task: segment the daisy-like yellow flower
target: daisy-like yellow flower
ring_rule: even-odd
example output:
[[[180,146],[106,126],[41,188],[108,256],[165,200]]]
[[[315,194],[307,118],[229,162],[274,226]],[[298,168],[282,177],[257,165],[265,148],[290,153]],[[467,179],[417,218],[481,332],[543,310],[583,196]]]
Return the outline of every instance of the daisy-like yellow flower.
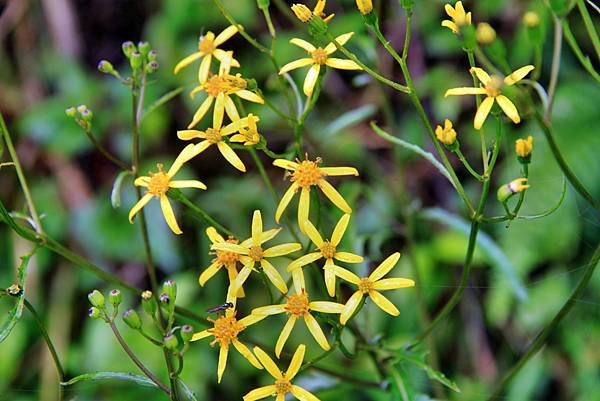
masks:
[[[348,263],[359,263],[363,261],[363,257],[352,253],[339,251],[336,248],[339,244],[346,230],[350,218],[350,214],[345,214],[338,222],[333,232],[330,240],[324,241],[317,230],[310,221],[306,221],[304,225],[305,232],[317,247],[318,251],[307,254],[293,261],[288,267],[288,271],[292,272],[296,291],[299,292],[299,289],[305,287],[304,282],[299,282],[304,276],[294,274],[294,272],[306,265],[323,258],[325,259],[324,269],[325,283],[329,295],[333,297],[335,294],[335,284],[336,276],[332,267],[335,264],[333,259]]]
[[[238,320],[236,316],[235,306],[233,308],[227,309],[224,314],[215,319],[208,318],[214,327],[195,333],[190,341],[196,341],[210,336],[214,336],[211,346],[219,344],[220,348],[217,371],[218,377],[218,382],[220,383],[224,371],[226,367],[229,350],[231,345],[245,358],[254,366],[258,369],[262,369],[262,366],[251,351],[241,342],[238,339],[239,334],[249,326],[260,321],[267,316],[261,315],[250,315]],[[235,297],[228,298],[228,302],[231,302],[235,305]]]
[[[212,245],[211,249],[228,251],[242,255],[240,260],[244,266],[239,273],[237,277],[231,285],[231,291],[235,292],[242,287],[252,271],[255,270],[254,266],[258,263],[271,282],[284,294],[288,291],[287,285],[277,270],[266,258],[283,256],[301,249],[301,244],[297,243],[288,243],[277,245],[265,250],[261,247],[263,243],[273,238],[281,229],[263,231],[263,226],[261,213],[259,210],[255,210],[253,215],[251,231],[251,237],[240,244],[224,243],[217,243]]]
[[[175,218],[171,205],[166,194],[169,188],[191,188],[206,189],[206,186],[201,182],[197,180],[172,180],[173,176],[178,172],[182,165],[193,157],[194,149],[194,145],[187,145],[176,159],[169,170],[165,173],[163,170],[163,164],[157,163],[158,172],[154,173],[150,171],[149,176],[141,176],[135,179],[134,186],[147,187],[147,192],[132,208],[129,213],[129,222],[133,223],[133,217],[154,197],[159,198],[161,207],[165,220],[172,231],[176,234],[182,233]]]
[[[517,139],[515,142],[515,151],[518,157],[524,158],[529,157],[530,157],[533,149],[533,138],[530,134],[526,139]]]
[[[199,277],[199,285],[203,287],[207,281],[213,277],[217,272],[223,268],[227,270],[230,283],[234,281],[238,274],[237,265],[240,259],[240,255],[232,252],[217,250],[215,252],[216,256],[205,270],[203,270]],[[226,243],[239,244],[238,240],[232,237],[228,238],[227,240],[219,234],[215,228],[211,226],[206,229],[206,234],[212,244],[219,243]],[[243,288],[240,288],[237,294],[238,299],[245,296]]]
[[[174,74],[176,74],[182,69],[199,59],[203,58],[200,65],[198,73],[198,79],[199,83],[205,83],[208,77],[213,56],[221,62],[227,57],[226,51],[217,48],[238,32],[238,28],[232,25],[228,27],[215,37],[214,33],[210,31],[205,35],[200,36],[198,43],[198,51],[186,57],[177,63],[174,69]],[[239,61],[232,59],[230,64],[234,67],[240,67]]]
[[[276,396],[276,401],[284,401],[287,393],[291,393],[297,399],[303,401],[319,401],[319,399],[311,393],[304,389],[296,385],[292,384],[292,380],[298,372],[304,359],[305,349],[305,345],[299,345],[292,358],[289,366],[286,372],[282,373],[273,360],[259,347],[254,347],[254,353],[264,367],[275,380],[274,384],[265,386],[252,390],[243,397],[243,401],[253,401],[272,396]]]
[[[470,71],[475,74],[479,80],[483,85],[483,87],[462,87],[450,89],[445,93],[445,97],[456,95],[477,95],[479,94],[487,96],[480,105],[476,113],[474,120],[474,127],[479,130],[485,121],[495,101],[509,118],[516,124],[520,122],[520,116],[515,106],[506,96],[502,95],[502,90],[504,86],[511,86],[520,81],[531,71],[535,68],[531,64],[518,69],[507,76],[503,78],[496,75],[489,76],[482,68],[473,67]]]
[[[344,325],[354,313],[361,301],[363,297],[368,295],[381,309],[391,315],[396,316],[400,314],[399,310],[383,295],[378,291],[411,287],[415,284],[413,280],[404,278],[383,278],[396,264],[400,257],[400,253],[396,252],[383,261],[368,277],[361,278],[346,269],[336,266],[332,267],[337,275],[350,283],[357,285],[358,289],[348,300],[340,317],[340,322]]]
[[[239,133],[232,136],[230,139],[231,142],[243,143],[245,146],[249,146],[256,145],[260,140],[260,134],[256,123],[260,120],[258,116],[255,116],[250,112],[247,117],[248,121],[247,127],[240,127]]]
[[[225,159],[238,170],[246,173],[246,168],[241,160],[225,140],[226,137],[240,131],[242,129],[249,126],[250,122],[250,117],[246,117],[236,120],[224,127],[219,124],[207,129],[204,131],[190,129],[177,131],[178,138],[182,140],[205,139],[196,145],[194,151],[196,156],[204,151],[212,145],[216,145],[218,149]],[[259,118],[253,116],[252,121],[256,127],[255,121]]]
[[[357,169],[350,167],[317,167],[321,161],[319,157],[314,161],[306,159],[302,161],[298,160],[294,162],[284,159],[276,159],[272,164],[292,172],[290,174],[292,184],[282,198],[277,208],[275,217],[277,222],[297,191],[300,189],[300,198],[298,210],[298,225],[303,232],[304,222],[308,220],[309,215],[310,197],[310,190],[312,186],[318,186],[329,199],[340,209],[346,213],[351,213],[352,209],[338,192],[324,177],[331,176],[359,175]]]
[[[457,1],[454,8],[449,4],[445,4],[445,10],[447,14],[452,20],[442,20],[441,25],[450,29],[453,33],[458,34],[460,33],[460,27],[467,25],[471,25],[471,12],[467,12],[466,13],[461,1]]]
[[[278,74],[283,74],[292,70],[312,64],[308,72],[304,81],[303,90],[306,96],[311,96],[317,81],[320,72],[321,66],[327,66],[338,69],[349,70],[358,70],[363,69],[357,64],[351,60],[328,57],[334,53],[337,49],[334,43],[329,43],[325,48],[317,47],[304,40],[297,38],[293,38],[289,42],[300,47],[308,52],[310,56],[309,58],[302,58],[289,63],[283,66]],[[354,32],[350,32],[339,36],[335,40],[342,46],[353,36]]]
[[[268,316],[283,313],[287,313],[289,316],[287,321],[278,338],[275,349],[275,353],[278,358],[296,322],[299,318],[303,318],[305,323],[312,335],[320,346],[325,350],[329,350],[330,346],[324,333],[315,318],[311,315],[311,311],[326,313],[335,313],[340,314],[344,309],[344,305],[338,303],[326,301],[316,301],[310,302],[307,294],[303,289],[293,295],[287,297],[287,303],[278,305],[271,305],[257,308],[252,311],[252,314]]]
[[[326,5],[326,0],[318,0],[312,12],[309,8],[302,4],[294,4],[290,7],[298,19],[305,23],[309,22],[313,16],[317,16],[323,19],[324,22],[329,22],[334,16],[334,14],[330,14],[329,16],[325,16],[324,9]]]
[[[199,123],[209,110],[213,103],[215,103],[213,114],[213,126],[220,127],[222,123],[225,112],[233,122],[241,118],[231,97],[234,94],[243,99],[256,103],[263,104],[264,100],[258,95],[246,89],[247,85],[247,81],[239,74],[233,75],[229,74],[232,63],[232,52],[226,52],[227,56],[223,58],[221,62],[218,75],[213,75],[204,82],[192,90],[190,94],[193,98],[197,92],[206,92],[207,96],[194,115],[192,121],[187,128],[192,128]]]

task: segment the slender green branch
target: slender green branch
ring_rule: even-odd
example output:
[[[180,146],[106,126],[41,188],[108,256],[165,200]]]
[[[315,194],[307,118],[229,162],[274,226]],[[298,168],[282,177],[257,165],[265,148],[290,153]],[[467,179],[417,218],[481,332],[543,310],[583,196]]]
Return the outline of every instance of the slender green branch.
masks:
[[[585,27],[592,42],[594,48],[596,52],[598,58],[600,61],[600,39],[597,33],[590,15],[589,14],[585,4],[583,0],[577,0],[577,5],[581,15],[584,22]]]
[[[566,18],[562,20],[562,25],[564,37],[567,42],[571,48],[576,57],[584,68],[594,79],[600,83],[600,75],[594,68],[589,57],[584,55],[571,30],[568,22]]]
[[[560,68],[560,64],[562,44],[562,25],[558,17],[553,16],[554,28],[554,33],[553,50],[550,79],[548,90],[548,101],[546,109],[544,113],[544,118],[550,121],[558,80],[558,76]]]
[[[483,181],[483,177],[478,173],[477,173],[466,159],[459,147],[455,152],[457,156],[462,163],[472,176],[476,178],[477,180],[482,181]]]
[[[83,130],[96,149],[107,159],[116,165],[123,170],[127,171],[131,170],[131,167],[121,160],[115,156],[114,156],[96,139],[88,125],[88,127],[83,129]]]
[[[235,236],[233,232],[226,228],[209,215],[208,213],[198,206],[189,200],[180,190],[174,189],[170,189],[167,194],[171,198],[180,202],[184,205],[195,215],[206,221],[209,224],[215,227],[219,231],[228,235],[229,236]]]

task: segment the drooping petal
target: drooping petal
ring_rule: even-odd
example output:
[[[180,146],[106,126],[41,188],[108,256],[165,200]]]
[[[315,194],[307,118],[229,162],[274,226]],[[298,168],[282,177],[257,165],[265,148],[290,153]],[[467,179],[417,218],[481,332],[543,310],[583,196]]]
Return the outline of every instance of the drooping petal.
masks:
[[[196,145],[192,144],[188,144],[179,154],[167,172],[167,175],[169,179],[173,177],[180,169],[185,163],[194,157],[198,154],[197,150]]]
[[[151,180],[151,178],[147,176],[140,176],[134,180],[134,185],[136,186],[140,186],[147,187]]]
[[[327,301],[314,301],[309,303],[310,309],[317,312],[328,313],[338,313],[336,314],[342,313],[344,309],[344,305],[339,303]]]
[[[360,283],[361,279],[357,275],[350,271],[346,269],[339,266],[333,265],[329,266],[334,272],[337,276],[353,284],[357,285]]]
[[[298,38],[294,38],[290,40],[290,43],[302,48],[303,49],[311,53],[316,50],[315,46],[304,40]]]
[[[479,80],[483,85],[487,85],[491,80],[491,77],[483,69],[476,67],[471,67],[470,72],[475,74]]]
[[[452,21],[448,20],[444,20],[441,22],[441,26],[449,28],[453,33],[457,34],[459,33],[459,29],[457,25]]]
[[[341,46],[345,45],[345,44],[354,34],[353,32],[349,32],[338,36],[335,38],[335,42],[336,42]],[[324,49],[325,51],[328,55],[334,53],[337,49],[337,48],[333,42],[330,42]]]
[[[496,96],[496,101],[507,116],[517,125],[521,120],[518,112],[515,106],[508,98],[503,95]]]
[[[216,49],[213,51],[213,55],[220,61],[222,61],[228,58],[228,52],[221,49]],[[234,58],[231,58],[230,65],[230,67],[234,67],[239,68],[240,66],[239,61]]]
[[[133,223],[133,218],[148,202],[152,199],[153,195],[149,193],[146,193],[132,208],[129,213],[129,216],[128,216],[130,223]]]
[[[215,243],[211,246],[211,250],[218,250],[232,252],[243,255],[247,255],[249,251],[247,247],[244,247],[240,245],[226,242],[221,242],[219,243]]]
[[[225,55],[220,59],[221,63],[220,63],[218,75],[220,76],[224,76],[228,74],[229,74],[232,65],[233,55],[233,51],[227,51],[223,54]]]
[[[194,180],[177,180],[173,181],[169,181],[169,187],[172,188],[194,188],[206,190],[207,189],[206,185],[201,182],[202,181]]]
[[[360,291],[356,291],[348,300],[344,307],[343,311],[340,315],[340,322],[343,326],[354,313],[359,304],[363,297],[363,293]]]
[[[336,288],[336,276],[332,259],[327,259],[324,268],[324,279],[327,291],[330,297],[334,297]]]
[[[363,261],[363,257],[349,252],[336,252],[334,256],[334,258],[343,262],[348,263],[359,263]]]
[[[309,65],[313,63],[313,60],[310,58],[303,58],[296,60],[286,64],[280,69],[279,73],[280,75],[295,69],[303,67]]]
[[[205,139],[206,135],[204,131],[189,129],[185,130],[178,130],[177,133],[177,137],[182,140],[189,140],[199,138]]]
[[[208,96],[203,102],[195,113],[193,117],[192,122],[187,126],[188,130],[192,128],[199,123],[206,114],[211,106],[215,98],[212,96]]]
[[[194,333],[192,337],[191,341],[196,341],[210,336],[213,335],[212,333],[207,330],[202,330],[202,331]]]
[[[207,236],[210,240],[212,243],[225,242],[225,240],[217,231],[214,227],[210,226],[205,231]]]
[[[306,289],[304,274],[302,269],[296,269],[291,272],[294,288],[297,294],[301,293],[302,291]]]
[[[486,90],[484,88],[464,87],[458,87],[460,88],[455,88],[447,90],[444,96],[446,97],[448,96],[465,95],[469,95],[486,94]]]
[[[292,385],[290,391],[298,400],[303,401],[321,401],[317,397],[308,391],[296,385]]]
[[[182,234],[182,232],[178,225],[177,221],[176,221],[174,213],[168,198],[165,194],[160,197],[160,203],[164,218],[168,225],[171,230],[177,235]]]
[[[248,126],[248,119],[249,118],[245,117],[240,119],[235,120],[231,123],[221,129],[220,132],[222,136],[226,136],[230,135],[235,132],[238,132],[240,129]]]
[[[401,255],[398,251],[389,256],[382,262],[379,265],[369,276],[369,279],[374,282],[382,278],[396,265]]]
[[[212,55],[208,54],[207,54],[202,61],[199,68],[198,73],[198,80],[200,84],[202,84],[206,82],[208,78],[209,73],[212,59]]]
[[[225,29],[215,37],[213,43],[215,47],[218,47],[238,32],[238,28],[234,25],[231,25]]]
[[[320,64],[313,64],[309,70],[305,78],[303,86],[303,91],[306,96],[309,97],[311,96],[317,81],[319,75],[320,69]]]
[[[360,174],[359,173],[356,168],[350,167],[320,167],[319,170],[329,176],[339,176],[352,175],[357,176]]]
[[[390,301],[383,295],[377,291],[370,291],[369,294],[370,298],[384,311],[389,314],[397,317],[400,313],[393,303]]]
[[[292,380],[298,372],[301,366],[304,359],[305,351],[306,348],[304,344],[299,345],[292,358],[289,365],[287,370],[284,375],[284,378],[288,380]]]
[[[251,226],[251,230],[252,240],[254,246],[258,246],[260,243],[260,237],[263,231],[263,227],[262,216],[260,210],[254,210],[253,215]]]
[[[478,130],[481,128],[487,117],[494,103],[494,97],[486,97],[482,102],[477,110],[474,120],[474,128]]]
[[[218,130],[221,128],[223,120],[225,109],[225,94],[221,92],[217,95],[213,112],[213,129]]]
[[[527,66],[522,67],[511,73],[511,74],[504,78],[504,83],[509,86],[511,86],[523,79],[528,73],[532,71],[535,67],[531,65],[527,65]]]
[[[200,286],[204,286],[204,284],[218,272],[222,266],[219,262],[214,262],[202,272],[199,277],[199,282]]]
[[[355,62],[351,60],[346,59],[334,58],[328,58],[326,62],[326,65],[332,68],[344,70],[361,70],[362,68]]]
[[[277,159],[273,161],[273,165],[288,170],[294,171],[299,167],[298,163],[285,159]]]
[[[204,55],[204,53],[200,52],[196,52],[186,57],[185,58],[178,62],[174,68],[173,73],[177,75],[179,71],[185,67],[189,65]]]
[[[269,279],[275,286],[278,290],[284,294],[288,291],[287,285],[280,274],[272,264],[265,259],[261,259],[261,266],[263,270]]]
[[[298,208],[298,223],[300,231],[304,232],[305,221],[308,221],[309,216],[310,200],[310,189],[305,187],[301,190]]]
[[[323,257],[321,253],[322,252],[313,252],[308,254],[304,255],[290,263],[287,268],[288,271],[291,272],[298,269],[319,259]]]
[[[241,118],[240,117],[234,102],[230,96],[226,95],[225,96],[224,104],[225,110],[229,118],[233,121],[239,120]]]
[[[255,308],[252,310],[252,314],[263,315],[273,315],[281,313],[284,313],[285,311],[286,304],[281,304],[279,305],[271,305]]]
[[[227,266],[227,269],[229,281],[230,284],[234,282],[238,275],[238,273],[235,262],[234,263]],[[243,298],[245,297],[245,293],[243,288],[241,286],[236,293],[236,298]]]
[[[269,373],[273,377],[277,379],[283,379],[283,375],[280,370],[275,363],[266,352],[264,352],[260,347],[256,346],[253,349],[254,353],[259,360],[263,366]]]
[[[317,184],[328,198],[341,210],[346,213],[352,213],[352,209],[350,207],[344,199],[339,193],[330,183],[323,179],[321,179]]]
[[[296,322],[297,318],[295,315],[290,315],[280,334],[276,343],[275,352],[278,359],[284,346]]]
[[[221,381],[222,376],[226,367],[228,354],[229,349],[228,346],[221,346],[220,349],[218,363],[218,367],[217,371],[218,375],[218,383],[222,382]]]
[[[286,208],[289,204],[295,194],[298,187],[297,183],[292,183],[281,199],[277,207],[276,213],[275,216],[276,222],[279,223],[282,214]]]
[[[286,244],[277,245],[270,248],[264,251],[263,256],[266,257],[276,257],[286,255],[293,252],[300,250],[303,246],[299,243],[284,243]]]
[[[217,142],[217,146],[220,152],[230,164],[234,166],[237,169],[243,172],[246,172],[246,168],[244,164],[239,157],[227,143],[223,142]]]
[[[275,385],[268,385],[253,390],[247,393],[243,398],[244,401],[252,401],[259,400],[264,398],[269,397],[274,394],[276,394],[276,389]]]
[[[335,246],[339,245],[344,234],[347,228],[350,218],[350,214],[344,214],[337,224],[333,231],[331,239],[331,244]]]
[[[263,367],[251,351],[242,343],[239,340],[235,339],[232,342],[237,351],[245,358],[255,367],[258,369],[263,369]]]
[[[416,284],[413,280],[404,278],[388,278],[386,279],[382,279],[377,281],[373,284],[373,288],[377,290],[388,290],[412,287]]]
[[[330,346],[324,333],[316,320],[310,313],[305,313],[304,318],[305,322],[309,330],[319,345],[325,350],[329,350]]]
[[[241,90],[234,93],[241,98],[255,103],[262,104],[264,103],[264,99],[255,93],[248,90]]]
[[[234,282],[230,284],[231,290],[234,293],[238,293],[239,289],[243,287],[243,285],[249,276],[253,269],[253,262],[251,267],[251,265],[247,265],[242,268],[239,273]]]

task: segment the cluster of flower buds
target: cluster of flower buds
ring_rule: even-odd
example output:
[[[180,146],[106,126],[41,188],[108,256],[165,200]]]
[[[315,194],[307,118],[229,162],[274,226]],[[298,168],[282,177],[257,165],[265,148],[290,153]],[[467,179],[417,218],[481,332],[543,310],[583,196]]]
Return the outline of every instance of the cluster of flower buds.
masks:
[[[85,105],[80,105],[76,107],[72,106],[65,110],[65,114],[69,117],[73,118],[77,124],[81,126],[85,131],[90,131],[92,124],[93,114],[91,110]]]
[[[134,76],[143,71],[147,74],[151,74],[157,71],[159,67],[157,60],[157,52],[153,50],[148,42],[144,41],[138,42],[137,47],[132,41],[127,41],[122,44],[122,51],[129,61],[130,66],[133,70]],[[124,81],[118,71],[114,67],[112,63],[106,60],[101,60],[98,64],[98,70],[103,73],[112,75],[118,79]]]
[[[108,313],[105,296],[100,291],[95,289],[95,290],[88,294],[88,299],[92,307],[88,311],[89,317],[96,319],[101,318],[108,322],[111,318],[113,319],[117,315],[119,306],[122,300],[122,293],[117,289],[111,290],[108,295],[108,302],[112,307],[112,314]]]

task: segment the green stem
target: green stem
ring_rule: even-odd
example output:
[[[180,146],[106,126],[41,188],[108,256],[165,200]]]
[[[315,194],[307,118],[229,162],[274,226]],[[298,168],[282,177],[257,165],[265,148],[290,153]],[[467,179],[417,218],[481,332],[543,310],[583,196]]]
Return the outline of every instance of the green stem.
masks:
[[[491,401],[499,399],[504,390],[507,385],[530,359],[539,352],[548,339],[551,333],[553,333],[564,318],[568,314],[575,303],[583,294],[600,260],[600,245],[598,245],[592,257],[589,262],[583,275],[568,299],[559,311],[550,322],[539,334],[522,357],[518,361],[506,374],[493,394],[487,399]]]
[[[297,122],[294,131],[294,135],[296,146],[296,153],[298,158],[303,158],[302,151],[303,147],[302,142],[302,132],[304,128],[306,120],[311,112],[315,106],[319,97],[321,90],[322,78],[324,73],[324,69],[321,69],[321,73],[320,73],[312,93],[306,104],[305,109],[300,117]]]
[[[219,231],[228,235],[229,236],[235,236],[233,232],[226,228],[209,215],[208,213],[201,208],[190,201],[180,190],[170,189],[167,194],[171,198],[180,202],[187,207],[194,214],[204,220],[209,224],[215,227]]]
[[[593,78],[600,83],[600,75],[594,68],[588,56],[584,55],[571,30],[568,21],[563,18],[562,25],[564,37],[567,42],[570,46],[573,52],[580,63]]]
[[[488,170],[488,158],[486,145],[485,134],[483,127],[479,131],[480,136],[481,152],[482,162],[484,171]],[[472,49],[465,49],[468,57],[470,67],[475,69],[476,65],[474,55]],[[474,88],[479,86],[478,80],[475,73],[471,72]],[[481,97],[478,93],[476,96],[476,104],[478,108],[481,103]]]
[[[483,181],[483,177],[473,169],[469,162],[468,162],[459,147],[455,152],[457,156],[462,163],[472,176],[473,175],[478,181]]]
[[[265,167],[257,153],[253,147],[249,147],[247,148],[257,167],[261,176],[271,195],[276,205],[278,204],[279,200],[276,192],[273,187],[272,183],[267,174]]]
[[[548,101],[544,116],[545,119],[550,120],[555,96],[558,79],[558,76],[560,68],[560,63],[562,44],[562,26],[560,20],[555,16],[553,16],[554,28],[554,33],[553,50],[550,79],[548,90]]]
[[[577,0],[577,5],[585,25],[587,31],[597,55],[600,61],[600,38],[599,38],[590,15],[589,14],[584,2],[584,0]]]
[[[123,170],[130,171],[131,167],[127,165],[127,164],[111,154],[94,136],[91,130],[88,125],[88,127],[83,129],[86,135],[90,140],[94,146],[103,156]]]
[[[516,217],[522,206],[525,198],[526,189],[519,194],[519,198],[513,210],[510,214],[511,219]],[[529,173],[528,164],[523,164],[522,167],[522,177],[524,178],[528,178]]]

